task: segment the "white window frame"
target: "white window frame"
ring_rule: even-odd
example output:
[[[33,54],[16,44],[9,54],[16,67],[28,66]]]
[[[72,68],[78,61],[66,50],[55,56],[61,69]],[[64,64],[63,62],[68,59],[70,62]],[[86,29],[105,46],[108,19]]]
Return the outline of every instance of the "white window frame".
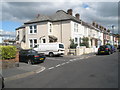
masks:
[[[78,23],[74,22],[74,32],[78,32]]]
[[[29,34],[33,34],[37,34],[37,25],[30,25],[29,27]],[[34,26],[36,26],[36,28],[35,30]],[[31,26],[33,28],[31,29],[30,28]],[[30,33],[30,31],[32,31],[32,33]],[[36,32],[35,31],[36,29]]]
[[[34,48],[35,45],[34,40],[36,39],[37,41],[36,45],[38,42],[37,38],[33,38],[29,38],[29,48],[31,48],[33,47],[30,47],[30,40],[32,40],[32,45]]]
[[[52,24],[50,22],[49,27],[49,32],[52,33]]]
[[[76,36],[74,39],[75,44],[76,43],[78,42],[78,38]],[[77,41],[76,42],[76,40],[77,40]]]

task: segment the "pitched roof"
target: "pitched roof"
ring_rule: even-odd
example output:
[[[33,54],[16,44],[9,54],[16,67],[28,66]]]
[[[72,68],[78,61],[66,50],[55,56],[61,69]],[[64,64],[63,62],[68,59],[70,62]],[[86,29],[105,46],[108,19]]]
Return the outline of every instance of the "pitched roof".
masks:
[[[79,20],[73,16],[72,16],[68,14],[64,11],[62,10],[58,10],[56,13],[50,16],[42,15],[40,15],[32,20],[29,21],[24,23],[24,24],[28,24],[33,23],[47,21],[52,21],[50,22],[58,21],[67,20],[71,20],[81,23],[81,20]]]
[[[15,29],[17,30],[23,28],[25,28],[26,25],[23,25],[21,26]]]
[[[52,20],[48,17],[50,16],[43,15],[41,15],[29,21],[24,23],[25,24],[33,23],[38,22]]]

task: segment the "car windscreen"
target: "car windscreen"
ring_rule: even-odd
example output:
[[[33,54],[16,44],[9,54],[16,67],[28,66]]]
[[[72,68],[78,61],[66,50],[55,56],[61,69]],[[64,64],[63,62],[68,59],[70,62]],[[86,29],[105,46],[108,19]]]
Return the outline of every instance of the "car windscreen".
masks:
[[[27,52],[34,54],[36,54],[38,52],[34,50],[30,50]]]
[[[100,48],[105,48],[105,46],[100,46]]]
[[[64,48],[64,45],[63,44],[59,44],[59,48]]]

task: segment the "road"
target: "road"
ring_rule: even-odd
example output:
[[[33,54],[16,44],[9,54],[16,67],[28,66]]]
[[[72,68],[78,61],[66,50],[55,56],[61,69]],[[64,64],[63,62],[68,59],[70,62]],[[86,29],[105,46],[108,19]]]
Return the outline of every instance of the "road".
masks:
[[[24,78],[6,82],[5,85],[6,85],[5,88],[117,88],[118,86],[118,54],[116,51],[116,53],[109,55],[99,55],[92,57],[86,58],[84,57],[78,58],[72,57],[74,58],[68,57],[51,57],[53,58],[47,57],[47,58],[45,62],[41,64],[37,64],[40,65],[44,66],[47,68],[42,72],[37,74]]]

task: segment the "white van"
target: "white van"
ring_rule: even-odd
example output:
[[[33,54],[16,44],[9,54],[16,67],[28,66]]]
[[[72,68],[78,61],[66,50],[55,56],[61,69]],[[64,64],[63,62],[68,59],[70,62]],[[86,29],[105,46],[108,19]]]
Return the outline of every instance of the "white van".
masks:
[[[63,43],[40,43],[34,46],[36,47],[32,48],[37,51],[39,52],[37,53],[45,53],[43,54],[48,55],[52,57],[52,56],[57,55],[64,55],[64,47]]]

